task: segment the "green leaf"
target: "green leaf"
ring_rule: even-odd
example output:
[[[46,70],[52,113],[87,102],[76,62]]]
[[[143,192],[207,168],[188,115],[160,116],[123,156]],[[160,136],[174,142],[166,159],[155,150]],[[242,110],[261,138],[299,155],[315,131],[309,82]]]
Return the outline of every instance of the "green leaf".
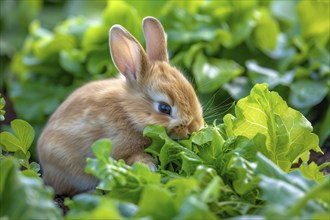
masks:
[[[205,161],[202,163],[210,165],[215,168],[220,168],[223,164],[223,149],[222,149],[225,141],[218,131],[217,127],[209,127],[202,130],[192,137],[192,142],[197,145],[199,158],[200,156],[200,158]]]
[[[249,161],[253,162],[256,161],[256,156],[258,151],[262,151],[262,147],[264,146],[266,139],[262,134],[257,134],[253,139],[249,139],[243,136],[240,136],[232,138],[227,141],[229,147],[233,148],[231,152],[229,152],[229,154],[233,153],[234,155],[238,155]],[[230,142],[232,141],[233,143]]]
[[[94,24],[89,19],[79,16],[77,17],[72,17],[59,24],[59,25],[55,27],[54,32],[57,34],[65,35],[74,37],[77,41],[77,43],[79,43],[83,44],[83,40],[85,36],[87,31],[92,28]]]
[[[256,19],[254,15],[255,12],[250,7],[245,8],[245,11],[242,13],[243,2],[238,2],[240,4],[236,5],[237,9],[233,11],[235,15],[231,18],[233,19],[228,19],[229,24],[231,28],[230,40],[226,42],[224,40],[223,45],[230,48],[233,48],[237,46],[243,42],[248,39],[248,38],[256,27],[257,24]],[[249,1],[252,5],[256,3],[253,1]]]
[[[0,143],[1,147],[3,147],[5,151],[12,152],[14,152],[20,149],[21,149],[20,142],[17,137],[16,137],[12,134],[8,132],[5,131],[0,133],[0,138],[1,142]]]
[[[131,4],[131,7],[136,9],[141,17],[151,16],[158,17],[162,14],[163,8],[163,7],[168,5],[168,2],[164,1],[149,1],[147,5],[146,2],[142,1],[137,1],[131,2],[133,1],[128,1],[129,4]],[[159,10],[154,10],[156,8]]]
[[[223,85],[239,75],[243,73],[243,68],[237,63],[232,60],[219,59],[211,58],[207,59],[203,54],[199,54],[196,58],[195,63],[193,67],[193,73],[197,83],[199,91],[205,93],[209,93],[214,91],[219,88]]]
[[[140,217],[151,217],[154,219],[161,219],[163,218],[168,219],[172,219],[175,214],[177,211],[174,201],[170,192],[165,189],[158,186],[153,185],[149,185],[145,187],[141,197],[141,199],[138,205],[139,205],[139,210],[135,217],[139,218]]]
[[[145,151],[152,154],[156,156],[159,156],[162,148],[165,143],[169,138],[166,133],[165,129],[161,126],[146,126],[143,132],[143,136],[144,136],[148,137],[152,139],[152,143],[151,144]]]
[[[144,136],[148,137],[152,139],[152,143],[145,151],[153,154],[154,155],[159,157],[160,167],[162,169],[166,169],[167,166],[176,165],[180,165],[175,169],[183,171],[188,175],[194,174],[195,169],[198,165],[203,163],[203,160],[197,155],[193,152],[172,139],[167,135],[164,127],[159,125],[150,125],[145,128],[144,132]]]
[[[299,170],[304,176],[306,178],[314,180],[319,180],[317,181],[323,180],[324,176],[323,172],[320,171],[319,167],[315,162],[311,162],[311,163],[307,165],[308,164],[303,164],[299,166]]]
[[[123,160],[117,161],[110,157],[111,147],[111,141],[108,139],[101,139],[93,144],[91,148],[96,158],[95,159],[89,158],[87,160],[87,164],[85,168],[85,171],[97,177],[100,181],[97,188],[103,190],[108,191],[113,198],[117,198],[125,201],[132,202],[136,203],[140,198],[144,186],[149,184],[160,183],[160,174],[152,173],[146,165],[141,163],[137,163],[132,166],[126,165]]]
[[[296,6],[298,2],[292,1],[272,1],[271,3],[271,7],[270,7],[272,15],[274,15],[277,19],[286,24],[286,26],[288,26],[290,27],[296,23],[298,18],[297,19]]]
[[[312,133],[312,126],[302,114],[295,110],[288,107],[284,100],[275,92],[269,92],[266,84],[259,84],[253,88],[249,96],[238,101],[235,110],[236,118],[230,115],[226,115],[224,119],[225,125],[232,129],[234,136],[244,136],[252,140],[257,134],[261,134],[265,136],[265,145],[261,146],[260,151],[274,162],[285,171],[288,171],[293,163],[298,160],[301,156],[310,150],[320,151],[318,144],[318,137]]]
[[[18,161],[20,165],[26,168],[30,169],[29,161],[30,157],[31,156],[29,151],[25,153],[21,150],[20,149],[14,152],[14,156]]]
[[[290,93],[289,100],[290,104],[299,109],[303,109],[310,108],[320,103],[326,96],[327,95],[329,90],[327,86],[321,82],[305,80],[300,80],[296,82],[295,82],[290,85]]]
[[[188,175],[192,175],[195,171],[198,166],[204,163],[204,161],[198,156],[194,153],[188,150],[185,150],[185,148],[177,148],[176,151],[179,151],[182,161],[182,165],[181,170]],[[169,154],[172,151],[168,151]]]
[[[0,160],[1,183],[0,188],[0,200],[1,204],[0,209],[0,216],[11,219],[60,219],[61,217],[60,210],[56,206],[52,199],[53,195],[53,190],[49,187],[44,185],[42,181],[39,177],[29,177],[22,174],[14,160],[6,158]],[[19,194],[19,199],[16,198]]]
[[[202,53],[202,51],[205,47],[205,44],[203,43],[198,43],[189,48],[189,50],[184,52],[184,56],[183,59],[185,66],[189,67],[192,66],[196,57],[200,53]],[[178,57],[177,55],[176,57]]]
[[[106,159],[110,157],[110,153],[112,148],[112,144],[110,140],[108,139],[101,139],[97,141],[91,146],[91,147],[94,154],[96,158],[101,159]]]
[[[40,165],[39,164],[35,162],[31,162],[30,165],[30,169],[36,173],[39,173],[40,169]]]
[[[130,5],[127,2],[123,1],[111,1],[113,2],[109,2],[107,6],[103,12],[103,23],[108,27],[110,27],[115,24],[120,24],[126,27],[129,27],[128,30],[131,34],[139,39],[139,37],[141,33],[141,24],[140,22],[142,19],[139,15],[135,8]]]
[[[317,124],[316,128],[316,132],[319,136],[320,140],[320,146],[323,146],[327,139],[330,135],[330,127],[328,122],[330,121],[330,107],[328,107],[324,117],[322,121]]]
[[[181,208],[179,213],[173,219],[179,220],[180,219],[217,219],[214,214],[210,211],[207,205],[194,196],[189,196],[184,202]]]
[[[58,85],[56,82],[50,82],[42,80],[34,81],[34,83],[25,83],[11,82],[11,91],[10,95],[17,114],[24,116],[24,119],[30,122],[39,123],[47,121],[46,115],[50,115],[56,108],[60,103],[68,94],[72,90],[71,86]],[[62,77],[62,80],[65,80],[65,77]],[[35,103],[32,106],[31,103]],[[38,100],[38,102],[35,101]],[[40,113],[43,112],[43,114]]]
[[[232,82],[228,83],[223,86],[223,89],[227,91],[234,100],[237,100],[246,97],[249,93],[252,87],[251,83],[246,76],[242,76],[234,78]]]
[[[215,176],[203,191],[201,194],[201,201],[205,203],[208,203],[217,202],[220,196],[220,192],[221,188],[220,188],[223,184],[222,180],[219,176]]]
[[[14,164],[14,162],[4,162],[9,159],[5,158],[1,158],[0,162],[1,166],[1,170],[0,171],[2,179],[1,177],[0,180],[0,191],[1,199],[4,194],[6,188],[5,187],[7,183],[7,179],[5,177],[9,176],[13,168]],[[7,165],[6,166],[3,164],[7,163]],[[2,214],[2,210],[1,208],[1,212]]]
[[[277,44],[277,38],[279,34],[280,30],[279,31],[279,26],[276,20],[273,19],[270,15],[269,11],[264,9],[265,8],[261,8],[261,10],[260,10],[255,13],[257,17],[258,21],[253,33],[254,37],[254,40],[257,46],[262,50],[273,50],[276,48]]]
[[[256,188],[259,181],[259,180],[255,175],[256,164],[248,161],[242,157],[238,156],[232,156],[229,161],[227,165],[226,170],[227,175],[230,175],[233,180],[233,186],[235,190],[239,195],[243,195],[251,191]]]
[[[70,51],[60,51],[59,56],[59,62],[60,64],[63,68],[65,70],[68,72],[72,73],[77,76],[84,74],[82,63],[83,62],[85,58],[85,54],[83,54],[83,52],[76,49],[74,49]]]
[[[99,74],[103,74],[106,70],[109,64],[109,52],[107,48],[102,48],[100,49],[94,50],[89,53],[87,64],[87,68],[88,72],[95,75]],[[113,69],[115,69],[114,66]],[[114,71],[117,72],[117,70]]]
[[[87,52],[93,48],[97,48],[106,43],[108,43],[108,27],[105,26],[107,25],[99,24],[94,24],[89,27],[83,35],[82,46],[86,51]]]
[[[327,197],[329,190],[330,179],[328,175],[319,185],[314,181],[305,179],[297,170],[288,174],[286,174],[278,168],[272,162],[262,155],[258,153],[258,170],[257,172],[261,178],[259,185],[262,190],[262,198],[268,202],[264,209],[266,216],[274,218],[290,218],[303,216],[306,218],[310,218],[313,213],[327,213],[329,209],[329,204],[321,204],[318,199],[321,197]]]
[[[19,119],[16,119],[11,122],[11,127],[14,132],[15,136],[12,134],[8,132],[4,132],[0,133],[0,135],[1,145],[5,147],[6,150],[10,152],[14,152],[18,150],[22,150],[23,153],[26,154],[32,143],[34,138],[34,131],[31,125],[24,121]]]
[[[68,217],[69,218],[74,217],[73,216],[82,214],[83,211],[85,211],[84,214],[86,214],[97,207],[99,205],[101,198],[100,196],[94,195],[90,195],[82,193],[73,197],[72,199],[66,198],[64,202],[64,204],[70,208],[70,209],[67,215]]]
[[[76,196],[71,200],[65,200],[65,204],[70,208],[69,211],[65,217],[65,219],[106,219],[121,219],[123,218],[116,205],[114,201],[109,198],[102,196],[90,195],[84,194],[80,194]]]
[[[300,1],[297,7],[298,16],[300,21],[302,32],[302,34],[306,37],[310,37],[319,36],[323,34],[328,34],[330,23],[329,19],[328,19],[330,15],[329,8],[329,2],[327,1],[312,2],[310,1]]]
[[[111,190],[117,185],[125,185],[127,182],[125,177],[128,173],[129,167],[122,161],[116,161],[110,157],[110,154],[112,146],[110,139],[102,139],[95,142],[91,147],[93,152],[97,159],[87,158],[87,164],[85,170],[88,173],[92,174],[101,180],[98,185],[98,188],[104,190]]]
[[[167,185],[165,185],[168,190],[175,193],[175,199],[174,203],[176,206],[176,210],[179,210],[182,204],[187,197],[198,190],[199,189],[199,185],[197,181],[193,178],[186,178],[178,177],[180,178],[176,178],[172,179],[165,184]]]
[[[192,139],[192,142],[199,146],[201,146],[208,143],[212,141],[214,135],[218,136],[218,135],[215,130],[215,133],[214,130],[216,128],[208,127],[207,127],[195,134]]]
[[[248,70],[248,75],[253,84],[263,83],[267,83],[271,89],[278,85],[290,85],[292,82],[294,78],[294,73],[293,71],[289,71],[284,74],[281,74],[277,71],[276,70],[260,66],[254,61],[250,60],[246,62],[246,66]]]
[[[205,189],[212,180],[217,176],[217,172],[215,170],[204,165],[199,165],[196,170],[193,176],[198,182],[199,187],[203,190],[204,189]]]
[[[30,147],[34,139],[35,134],[33,129],[31,125],[28,123],[24,121],[19,119],[16,119],[11,122],[11,127],[13,130],[15,134],[20,141],[21,146],[24,153],[26,153]]]

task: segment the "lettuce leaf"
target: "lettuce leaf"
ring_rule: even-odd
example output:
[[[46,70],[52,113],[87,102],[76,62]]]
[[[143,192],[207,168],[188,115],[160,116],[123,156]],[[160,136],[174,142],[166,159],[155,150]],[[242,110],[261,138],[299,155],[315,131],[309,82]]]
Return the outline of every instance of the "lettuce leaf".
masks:
[[[243,136],[252,139],[259,135],[259,138],[263,139],[257,149],[274,162],[285,171],[289,171],[292,163],[296,162],[301,158],[305,161],[304,156],[308,155],[309,150],[321,151],[318,145],[318,136],[312,133],[313,128],[308,120],[299,112],[287,106],[286,102],[275,92],[269,92],[267,84],[257,84],[251,91],[249,96],[238,101],[235,108],[236,117],[230,114],[224,116],[224,122],[227,134],[231,136]]]
[[[203,164],[203,160],[197,155],[192,151],[191,141],[188,141],[188,145],[186,142],[186,147],[182,146],[177,142],[173,140],[167,135],[165,130],[163,126],[157,125],[153,125],[151,126],[147,126],[144,130],[144,136],[148,137],[152,139],[152,143],[146,150],[146,152],[150,153],[159,158],[160,166],[161,169],[168,169],[176,172],[183,173],[183,171],[186,175],[190,175],[194,173],[195,169],[198,165]]]
[[[277,93],[269,92],[265,83],[254,87],[249,96],[239,101],[236,106],[236,118],[228,113],[223,124],[208,126],[195,133],[187,140],[174,141],[168,136],[164,127],[157,125],[146,126],[143,135],[151,139],[152,143],[145,151],[153,155],[159,162],[159,170],[155,173],[151,172],[146,165],[139,163],[129,166],[122,161],[115,161],[110,155],[112,146],[110,140],[103,139],[96,142],[92,147],[95,157],[87,160],[86,172],[95,175],[100,181],[97,188],[103,191],[104,196],[96,196],[80,195],[66,202],[72,210],[68,214],[69,218],[88,216],[89,218],[114,216],[115,218],[160,219],[190,219],[194,218],[207,219],[213,219],[235,217],[244,217],[248,219],[273,217],[284,218],[314,218],[318,212],[322,217],[329,208],[327,194],[328,178],[318,171],[320,169],[316,164],[304,165],[292,172],[287,173],[296,159],[308,153],[310,149],[318,150],[317,141],[317,136],[311,133],[312,129],[309,122],[298,112],[288,107]]]
[[[263,211],[267,217],[271,218],[275,215],[279,218],[285,219],[297,216],[304,216],[304,218],[312,219],[313,215],[318,214],[329,214],[330,202],[329,190],[330,182],[330,175],[325,176],[319,184],[314,180],[307,179],[297,170],[294,171],[287,174],[281,170],[267,158],[260,153],[257,155],[258,165],[256,172],[261,179],[259,185],[262,191],[261,197],[265,200],[267,204],[263,209]]]
[[[111,141],[107,139],[101,139],[94,143],[91,148],[96,158],[88,158],[87,161],[86,172],[92,174],[101,180],[98,185],[97,188],[101,190],[109,191],[112,197],[121,199],[130,202],[135,202],[139,201],[143,188],[148,184],[158,184],[160,181],[160,174],[150,172],[149,168],[145,165],[141,163],[136,163],[131,167],[125,164],[123,160],[117,161],[110,157],[110,154],[112,146]]]
[[[38,176],[28,175],[32,173],[22,172],[19,169],[18,162],[12,158],[1,158],[0,163],[0,172],[1,176],[0,185],[0,215],[1,219],[51,219],[61,219],[61,212],[55,205],[52,199],[53,191],[50,187],[44,185],[41,179]]]
[[[123,206],[136,207],[135,211],[130,213],[129,217],[140,218],[144,218],[149,217],[153,219],[165,218],[174,219],[188,219],[194,216],[205,216],[210,219],[217,219],[210,209],[207,203],[216,203],[220,195],[220,186],[225,184],[213,169],[205,167],[199,166],[196,170],[195,174],[188,178],[181,177],[168,179],[168,175],[163,175],[162,180],[159,173],[154,173],[149,170],[145,164],[137,163],[132,166],[127,166],[121,161],[115,161],[110,157],[111,141],[104,139],[97,142],[91,147],[96,159],[89,158],[87,161],[86,171],[94,175],[101,180],[97,188],[103,190],[111,200],[100,201],[99,197],[83,200],[78,196],[66,202],[69,207],[81,209],[81,212],[70,211],[68,216],[74,218],[83,216],[83,207],[87,206],[88,200],[92,203],[85,216],[93,217],[106,217],[108,212],[103,209],[104,202],[109,205],[110,209],[114,208],[118,211],[113,212],[114,217],[118,214],[117,219],[125,216],[114,204],[125,204]],[[194,154],[193,152],[178,144],[182,148],[190,154]]]
[[[120,211],[119,207],[115,201],[109,198],[102,196],[83,194],[81,194],[76,196],[72,200],[66,199],[65,203],[70,209],[65,218],[66,219],[98,219],[102,218],[115,219],[122,219],[123,216]],[[128,209],[128,207],[125,208]]]

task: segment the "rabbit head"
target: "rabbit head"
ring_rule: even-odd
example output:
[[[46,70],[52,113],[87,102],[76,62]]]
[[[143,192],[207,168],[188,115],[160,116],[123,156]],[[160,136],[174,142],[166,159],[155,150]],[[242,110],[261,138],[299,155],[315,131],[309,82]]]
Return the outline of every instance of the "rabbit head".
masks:
[[[179,70],[169,64],[168,58],[166,36],[163,28],[160,22],[156,19],[152,17],[146,17],[143,21],[143,30],[146,41],[146,52],[136,39],[124,28],[119,25],[113,26],[110,30],[110,52],[114,63],[119,71],[126,78],[125,88],[128,92],[125,98],[125,109],[127,117],[129,117],[136,129],[142,132],[145,126],[152,124],[159,124],[164,126],[171,137],[176,139],[187,138],[192,132],[197,131],[203,127],[202,109],[195,92],[192,86]]]

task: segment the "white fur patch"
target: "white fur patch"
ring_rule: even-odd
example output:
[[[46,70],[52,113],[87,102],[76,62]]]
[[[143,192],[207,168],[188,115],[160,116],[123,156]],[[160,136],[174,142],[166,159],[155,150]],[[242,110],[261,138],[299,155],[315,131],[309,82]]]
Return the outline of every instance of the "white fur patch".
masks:
[[[171,105],[172,101],[170,99],[166,94],[157,92],[149,92],[149,94],[154,102],[153,107],[154,105],[154,110],[159,113],[158,108],[159,103],[163,102],[169,104],[171,107],[171,118],[176,119],[180,118],[178,117],[178,113],[177,108],[175,105]]]
[[[149,94],[155,103],[156,102],[164,102],[170,104],[171,104],[171,101],[168,96],[162,93],[156,92],[149,92]]]

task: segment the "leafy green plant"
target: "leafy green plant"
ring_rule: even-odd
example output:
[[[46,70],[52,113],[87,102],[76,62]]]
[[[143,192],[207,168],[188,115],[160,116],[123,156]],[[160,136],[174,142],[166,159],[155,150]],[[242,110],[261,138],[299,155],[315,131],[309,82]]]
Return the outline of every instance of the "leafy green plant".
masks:
[[[282,171],[270,163],[267,158],[259,154],[258,157],[258,162],[257,172],[261,179],[259,185],[262,191],[262,198],[267,201],[268,207],[264,208],[263,212],[270,218],[275,215],[279,218],[291,218],[294,216],[302,216],[310,219],[314,217],[316,219],[322,216],[325,218],[329,215],[328,211],[330,198],[328,197],[330,181],[330,176],[328,175],[324,177],[321,183],[304,178],[301,173],[296,170],[287,174]]]
[[[10,133],[11,132],[4,131],[0,133],[0,138],[1,156],[3,157],[2,153],[13,153],[14,157],[18,159],[19,163],[27,169],[33,170],[37,173],[40,169],[40,165],[35,162],[30,162],[29,160],[31,155],[29,149],[34,139],[34,131],[31,125],[25,121],[18,119],[14,119],[10,124],[14,134]]]
[[[159,169],[158,173],[153,173],[143,164],[125,165],[123,161],[115,161],[110,157],[111,143],[108,139],[100,140],[92,146],[95,158],[87,160],[86,172],[92,174],[101,180],[97,188],[105,192],[106,196],[80,196],[66,201],[67,205],[73,209],[68,215],[73,218],[83,214],[92,218],[97,213],[102,216],[102,203],[111,204],[111,208],[117,217],[140,218],[148,218],[187,219],[196,217],[212,219],[242,216],[253,218],[312,218],[316,216],[326,216],[329,210],[329,191],[330,177],[322,174],[319,167],[314,164],[303,163],[299,168],[290,168],[299,158],[304,157],[302,161],[308,161],[310,149],[319,150],[317,136],[311,133],[312,129],[309,123],[302,114],[288,107],[277,93],[268,91],[266,84],[254,86],[249,96],[238,101],[235,110],[236,117],[229,114],[224,118],[224,124],[209,126],[191,136],[190,140],[174,141],[168,137],[163,127],[156,125],[148,126],[144,131],[144,135],[152,139],[152,144],[145,150],[157,158],[159,162]],[[94,203],[87,214],[83,209],[90,202]],[[297,132],[304,135],[296,136]],[[77,206],[81,211],[74,210]]]
[[[0,133],[0,201],[0,219],[61,219],[61,212],[56,206],[52,199],[54,193],[51,187],[45,185],[39,174],[40,166],[35,162],[30,162],[30,155],[29,148],[30,148],[34,138],[34,130],[30,124],[20,119],[16,119],[11,122],[11,129],[13,133],[5,131]],[[2,104],[1,109],[4,107],[5,103],[3,101]]]
[[[329,175],[325,175],[320,171],[330,163],[319,166],[314,163],[307,164],[309,149],[319,150],[317,136],[313,134],[311,125],[301,113],[288,107],[284,100],[275,92],[270,92],[265,84],[255,85],[248,97],[238,101],[235,106],[235,115],[227,114],[223,123],[210,125],[195,133],[187,140],[174,141],[166,133],[165,129],[158,125],[151,125],[145,128],[144,135],[152,140],[152,144],[145,150],[158,160],[159,168],[156,173],[150,171],[146,165],[139,163],[129,166],[121,160],[117,161],[110,157],[111,141],[107,139],[98,140],[91,147],[95,157],[87,159],[86,172],[95,176],[100,180],[95,193],[81,194],[64,201],[70,210],[64,218],[52,200],[53,193],[50,187],[44,185],[36,170],[26,164],[27,158],[22,159],[15,154],[16,151],[28,152],[29,144],[33,138],[30,126],[19,120],[14,120],[11,127],[14,133],[0,133],[1,149],[8,151],[0,158],[1,174],[0,193],[1,208],[0,216],[11,218],[96,219],[102,218],[175,219],[205,218],[209,219],[238,218],[257,219],[280,218],[327,218],[330,208],[329,188],[330,182]],[[303,161],[301,165],[295,168],[291,167],[300,157]],[[17,195],[21,196],[17,205]],[[304,134],[296,137],[297,133]],[[22,165],[26,167],[21,171]]]
[[[53,191],[50,187],[44,185],[43,181],[33,172],[21,172],[17,161],[12,158],[1,158],[0,163],[1,180],[0,185],[0,200],[1,204],[0,209],[0,217],[6,219],[57,219],[61,218],[61,212],[52,201]]]

